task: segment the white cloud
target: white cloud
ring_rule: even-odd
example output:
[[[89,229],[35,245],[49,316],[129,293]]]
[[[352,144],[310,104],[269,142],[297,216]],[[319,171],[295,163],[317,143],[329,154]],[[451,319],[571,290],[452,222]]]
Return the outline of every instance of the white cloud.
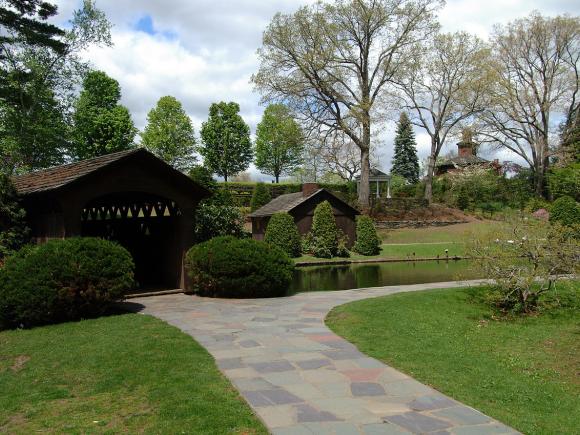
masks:
[[[262,33],[273,15],[278,11],[290,12],[314,0],[279,0],[275,1],[253,0],[139,0],[97,0],[97,7],[103,10],[114,25],[113,34],[114,47],[93,49],[85,54],[95,68],[103,70],[120,82],[123,94],[123,103],[129,107],[137,126],[141,128],[145,125],[147,113],[161,96],[172,95],[181,101],[198,131],[211,103],[222,100],[239,102],[241,113],[253,132],[263,110],[259,105],[259,96],[253,92],[250,77],[258,68],[256,49],[260,46]],[[543,0],[450,0],[439,15],[444,31],[466,30],[486,38],[494,23],[503,23],[528,14],[535,9],[547,15],[563,13],[579,14],[580,6],[576,0],[554,0],[550,2]],[[383,168],[388,170],[392,153],[392,127],[383,136],[380,154]],[[80,0],[58,0],[61,23],[71,17],[73,9],[79,5]],[[420,159],[428,154],[429,141],[424,132],[416,130]],[[154,34],[138,30],[137,23],[146,16],[151,18]]]

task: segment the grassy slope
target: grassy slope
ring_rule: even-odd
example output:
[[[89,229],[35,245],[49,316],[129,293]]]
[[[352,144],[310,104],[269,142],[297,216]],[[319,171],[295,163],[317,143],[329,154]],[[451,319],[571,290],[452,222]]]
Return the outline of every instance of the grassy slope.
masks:
[[[580,382],[578,376],[580,365],[580,327],[577,301],[575,309],[562,309],[551,314],[505,321],[492,320],[490,309],[470,296],[474,290],[449,290],[401,294],[357,302],[339,307],[332,311],[326,321],[333,330],[358,346],[362,351],[391,365],[427,384],[528,434],[566,434],[577,433],[580,421]],[[580,294],[580,283],[567,284],[569,294]]]
[[[267,433],[263,427],[227,380],[219,373],[210,355],[192,339],[175,328],[149,316],[129,314],[19,331],[0,331],[0,432],[28,434],[40,431],[75,433],[200,433],[209,434],[242,433],[246,434]]]

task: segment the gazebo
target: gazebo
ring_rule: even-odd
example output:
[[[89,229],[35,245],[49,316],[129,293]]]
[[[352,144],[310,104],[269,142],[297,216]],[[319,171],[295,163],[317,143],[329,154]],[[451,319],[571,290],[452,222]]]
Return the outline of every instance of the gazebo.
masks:
[[[369,184],[372,190],[373,182],[376,186],[375,190],[375,194],[376,198],[380,198],[380,191],[381,193],[380,187],[381,183],[386,183],[387,187],[387,198],[391,198],[390,190],[391,176],[377,169],[371,169],[369,175]],[[357,193],[360,189],[360,175],[356,177],[357,187]]]

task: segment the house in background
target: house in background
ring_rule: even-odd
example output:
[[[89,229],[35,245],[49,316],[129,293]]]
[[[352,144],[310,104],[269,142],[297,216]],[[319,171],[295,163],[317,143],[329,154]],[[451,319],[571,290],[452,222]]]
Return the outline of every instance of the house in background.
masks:
[[[120,152],[15,177],[13,181],[27,214],[27,223],[31,230],[33,239],[37,244],[52,239],[59,239],[80,236],[91,236],[116,241],[130,252],[135,263],[135,278],[140,288],[165,289],[185,288],[186,278],[184,267],[184,255],[194,243],[194,214],[199,201],[209,196],[210,192],[141,147],[135,150]]]
[[[475,168],[492,169],[498,173],[500,172],[502,167],[498,160],[490,161],[475,155],[476,145],[470,138],[457,143],[458,155],[442,161],[436,164],[435,169],[435,176],[440,176],[446,174],[451,174],[460,172],[470,168]]]
[[[277,212],[287,212],[293,217],[301,236],[306,234],[311,230],[314,211],[317,205],[326,200],[330,203],[338,227],[348,238],[348,248],[352,247],[356,239],[356,225],[355,218],[360,212],[326,189],[322,189],[315,183],[304,183],[301,192],[280,195],[259,209],[249,215],[252,223],[252,237],[257,240],[263,240],[270,217]]]

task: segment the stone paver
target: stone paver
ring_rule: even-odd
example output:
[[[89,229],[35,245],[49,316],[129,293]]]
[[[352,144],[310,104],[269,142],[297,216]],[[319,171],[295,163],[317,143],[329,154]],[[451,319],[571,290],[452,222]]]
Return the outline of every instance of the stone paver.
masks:
[[[213,355],[219,368],[229,379],[273,434],[288,435],[310,434],[359,435],[423,433],[438,434],[476,434],[517,433],[512,429],[422,384],[397,370],[363,354],[354,346],[332,332],[324,325],[324,318],[333,307],[352,301],[400,292],[463,286],[483,281],[469,281],[386,287],[329,292],[302,293],[290,297],[254,300],[236,300],[214,299],[177,294],[134,299],[124,304],[127,309],[156,316],[190,334]]]

